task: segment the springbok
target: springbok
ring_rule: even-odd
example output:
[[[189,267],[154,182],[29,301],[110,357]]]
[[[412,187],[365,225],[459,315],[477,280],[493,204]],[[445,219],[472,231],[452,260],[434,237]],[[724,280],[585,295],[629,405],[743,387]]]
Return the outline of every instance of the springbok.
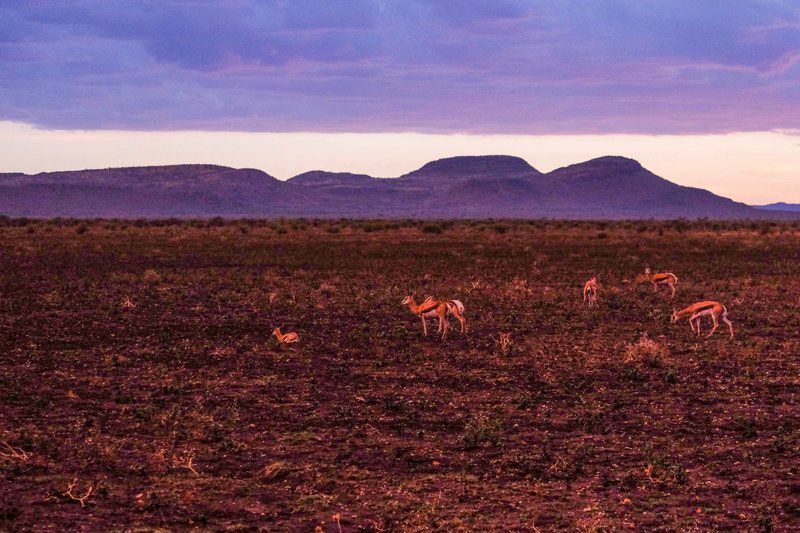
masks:
[[[593,277],[585,283],[583,290],[583,301],[582,306],[588,302],[588,307],[598,306],[597,299],[598,285],[596,277]]]
[[[674,309],[671,318],[671,323],[675,323],[685,316],[690,315],[689,320],[690,326],[695,334],[700,335],[700,317],[710,315],[713,322],[713,326],[710,332],[706,337],[712,336],[717,329],[719,324],[719,320],[725,322],[729,328],[731,338],[735,337],[731,321],[727,317],[727,308],[718,302],[712,301],[703,301],[691,305],[681,310]]]
[[[276,337],[278,341],[281,345],[285,345],[299,342],[300,338],[296,332],[288,332],[285,334],[280,333],[282,328],[278,327],[273,330],[272,334]]]
[[[407,306],[410,311],[415,315],[419,316],[422,322],[424,335],[427,336],[427,327],[426,318],[431,317],[438,316],[439,320],[439,327],[436,333],[442,333],[442,339],[445,339],[450,326],[447,320],[447,315],[452,315],[461,323],[461,333],[466,333],[466,320],[463,315],[465,309],[463,303],[458,300],[453,300],[443,301],[429,297],[418,306],[412,294],[410,294],[403,299],[401,305]]]
[[[651,273],[650,268],[646,268],[645,272],[636,278],[637,283],[652,283],[653,287],[653,292],[658,292],[658,285],[667,285],[671,290],[671,298],[675,296],[676,290],[675,285],[677,284],[678,280],[677,276],[671,273]]]

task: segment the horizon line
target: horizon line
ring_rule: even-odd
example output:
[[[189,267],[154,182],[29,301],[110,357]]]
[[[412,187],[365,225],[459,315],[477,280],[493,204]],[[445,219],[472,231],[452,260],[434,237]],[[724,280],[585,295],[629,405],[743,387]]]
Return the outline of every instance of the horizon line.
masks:
[[[600,157],[616,155],[634,160],[655,174],[680,185],[710,190],[721,196],[751,205],[762,205],[775,202],[800,203],[800,189],[796,184],[800,171],[800,130],[691,135],[658,134],[528,135],[498,134],[486,135],[405,133],[310,133],[174,131],[74,130],[47,129],[20,122],[0,121],[0,172],[32,174],[73,170],[107,169],[144,166],[207,164],[260,170],[282,181],[309,171],[348,172],[382,178],[406,174],[429,162],[450,157],[486,155],[507,155],[520,158],[543,173]]]

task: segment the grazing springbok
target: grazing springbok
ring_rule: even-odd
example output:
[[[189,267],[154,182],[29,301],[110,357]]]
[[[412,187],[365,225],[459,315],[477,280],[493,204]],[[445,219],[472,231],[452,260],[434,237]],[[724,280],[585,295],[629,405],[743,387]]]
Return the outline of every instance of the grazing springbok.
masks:
[[[667,285],[671,290],[671,297],[675,297],[676,290],[675,286],[678,281],[678,277],[671,273],[651,273],[650,268],[646,268],[645,272],[636,278],[637,283],[652,283],[653,291],[657,293],[659,285]]]
[[[282,345],[286,345],[299,342],[300,338],[296,332],[288,332],[285,334],[281,334],[281,328],[279,327],[273,330],[272,334],[277,338],[278,342]]]
[[[717,329],[719,324],[719,319],[727,324],[729,328],[731,338],[735,337],[731,321],[727,317],[727,310],[725,306],[715,301],[703,301],[691,305],[681,310],[675,309],[671,317],[671,323],[675,323],[683,317],[689,315],[689,320],[690,326],[695,334],[700,335],[700,317],[710,315],[713,322],[713,327],[710,333],[706,337],[712,336]]]
[[[452,315],[461,323],[461,332],[466,334],[466,320],[463,315],[465,309],[463,303],[458,300],[439,300],[429,297],[418,306],[416,303],[412,293],[404,298],[401,304],[407,306],[410,311],[415,315],[419,316],[422,322],[424,335],[427,336],[427,325],[426,321],[427,317],[439,316],[439,327],[436,333],[442,333],[442,338],[445,339],[450,326],[447,320],[447,315]]]
[[[598,287],[597,278],[593,277],[585,283],[583,290],[583,301],[582,306],[588,303],[588,307],[598,306],[597,299]]]

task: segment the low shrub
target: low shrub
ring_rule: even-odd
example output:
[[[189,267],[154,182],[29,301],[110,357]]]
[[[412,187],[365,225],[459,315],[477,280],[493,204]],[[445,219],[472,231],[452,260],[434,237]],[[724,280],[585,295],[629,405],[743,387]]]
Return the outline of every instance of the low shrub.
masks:
[[[491,418],[481,415],[471,419],[466,425],[461,440],[465,448],[469,450],[475,449],[484,444],[495,446],[499,445],[501,441],[502,420],[495,418]]]
[[[681,464],[666,457],[660,455],[651,458],[644,470],[645,475],[653,483],[660,486],[669,485],[681,485],[685,484],[690,480],[685,469]]]
[[[422,232],[425,233],[439,234],[444,231],[444,227],[440,224],[427,224],[422,227]]]
[[[626,348],[624,359],[625,363],[642,363],[650,367],[660,367],[663,363],[663,359],[669,355],[669,351],[666,345],[662,343],[649,338],[645,333],[638,341],[629,344]]]

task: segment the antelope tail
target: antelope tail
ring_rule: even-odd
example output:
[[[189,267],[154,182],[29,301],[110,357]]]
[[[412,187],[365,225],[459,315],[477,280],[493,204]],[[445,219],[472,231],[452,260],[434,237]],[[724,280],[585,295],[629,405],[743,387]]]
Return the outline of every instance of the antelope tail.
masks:
[[[448,310],[450,310],[454,305],[459,314],[463,314],[465,309],[464,304],[459,300],[452,300],[447,302]]]

